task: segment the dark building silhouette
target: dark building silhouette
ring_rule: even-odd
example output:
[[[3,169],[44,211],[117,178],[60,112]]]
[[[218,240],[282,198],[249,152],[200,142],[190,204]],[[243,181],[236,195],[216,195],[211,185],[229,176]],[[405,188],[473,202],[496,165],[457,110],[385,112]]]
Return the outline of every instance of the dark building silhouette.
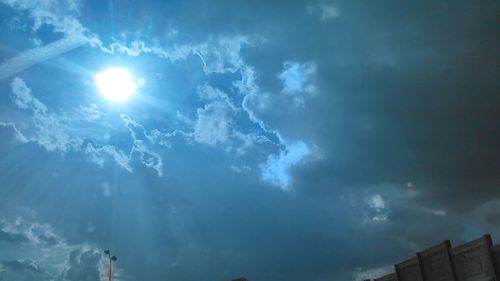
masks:
[[[423,278],[421,273],[422,271],[421,263],[419,261],[418,257],[414,257],[395,265],[396,271],[397,274],[400,280],[417,281],[423,281]]]
[[[249,281],[245,278],[243,277],[239,277],[241,278],[234,279],[231,281]]]
[[[500,281],[500,244],[493,246],[492,240],[490,235],[485,235],[480,238],[453,248],[448,240],[419,252],[416,253],[416,256],[395,265],[395,272],[385,276],[375,279],[375,281]]]
[[[497,277],[499,277],[500,278],[498,275],[500,275],[500,244],[494,246],[492,252],[493,250],[493,255],[494,259],[495,267],[497,270]]]
[[[417,253],[417,257],[420,261],[422,271],[422,275],[426,277],[426,280],[433,280],[452,281],[456,280],[454,273],[453,266],[450,257],[451,244],[448,240],[429,248],[421,252]]]

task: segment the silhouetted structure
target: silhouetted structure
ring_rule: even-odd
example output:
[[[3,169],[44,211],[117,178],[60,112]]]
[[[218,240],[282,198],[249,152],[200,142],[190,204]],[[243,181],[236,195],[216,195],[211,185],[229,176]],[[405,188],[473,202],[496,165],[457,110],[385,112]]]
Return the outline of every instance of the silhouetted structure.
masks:
[[[112,255],[110,250],[105,250],[104,253],[108,256],[109,260],[109,281],[112,281],[112,276],[113,276],[112,272],[113,266],[113,262],[115,262],[117,261],[117,257]]]
[[[239,277],[241,278],[234,279],[231,281],[249,281],[245,278],[243,277]]]
[[[451,242],[447,240],[441,243],[417,253],[416,256],[395,265],[395,272],[385,276],[375,279],[375,281],[500,281],[500,243],[494,247],[490,235],[485,235],[480,238],[469,242],[452,249]]]

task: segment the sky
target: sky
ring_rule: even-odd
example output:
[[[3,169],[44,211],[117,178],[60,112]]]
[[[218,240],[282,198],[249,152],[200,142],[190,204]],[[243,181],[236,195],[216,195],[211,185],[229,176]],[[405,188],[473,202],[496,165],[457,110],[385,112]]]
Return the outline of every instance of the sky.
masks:
[[[0,281],[105,281],[108,263],[103,249],[109,249],[118,257],[113,275],[119,281],[147,280],[156,281],[232,280],[243,275],[251,281],[343,281],[377,277],[392,271],[392,265],[448,238],[455,246],[490,232],[496,244],[500,241],[500,176],[498,110],[500,43],[499,20],[500,4],[496,1],[412,1],[272,0],[268,1],[56,0],[0,0]],[[132,83],[136,92],[122,102],[107,98],[95,77],[117,68],[125,71],[132,80],[103,78],[122,90]]]

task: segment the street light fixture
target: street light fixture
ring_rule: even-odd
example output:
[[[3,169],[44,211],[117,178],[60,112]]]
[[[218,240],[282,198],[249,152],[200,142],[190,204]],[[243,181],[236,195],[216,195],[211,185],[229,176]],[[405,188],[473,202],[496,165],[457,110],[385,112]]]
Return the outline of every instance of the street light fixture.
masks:
[[[109,249],[104,251],[104,253],[108,256],[109,260],[109,281],[112,281],[112,263],[117,261],[117,257],[111,255],[111,251]]]

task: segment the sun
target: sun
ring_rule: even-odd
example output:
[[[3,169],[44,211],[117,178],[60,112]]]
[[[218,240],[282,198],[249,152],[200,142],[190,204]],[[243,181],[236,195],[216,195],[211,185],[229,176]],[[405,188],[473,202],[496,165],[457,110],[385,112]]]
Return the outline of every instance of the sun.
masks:
[[[125,101],[136,93],[138,87],[133,77],[127,69],[122,67],[117,67],[104,70],[95,75],[94,81],[101,95],[108,99],[112,101],[119,102]]]

